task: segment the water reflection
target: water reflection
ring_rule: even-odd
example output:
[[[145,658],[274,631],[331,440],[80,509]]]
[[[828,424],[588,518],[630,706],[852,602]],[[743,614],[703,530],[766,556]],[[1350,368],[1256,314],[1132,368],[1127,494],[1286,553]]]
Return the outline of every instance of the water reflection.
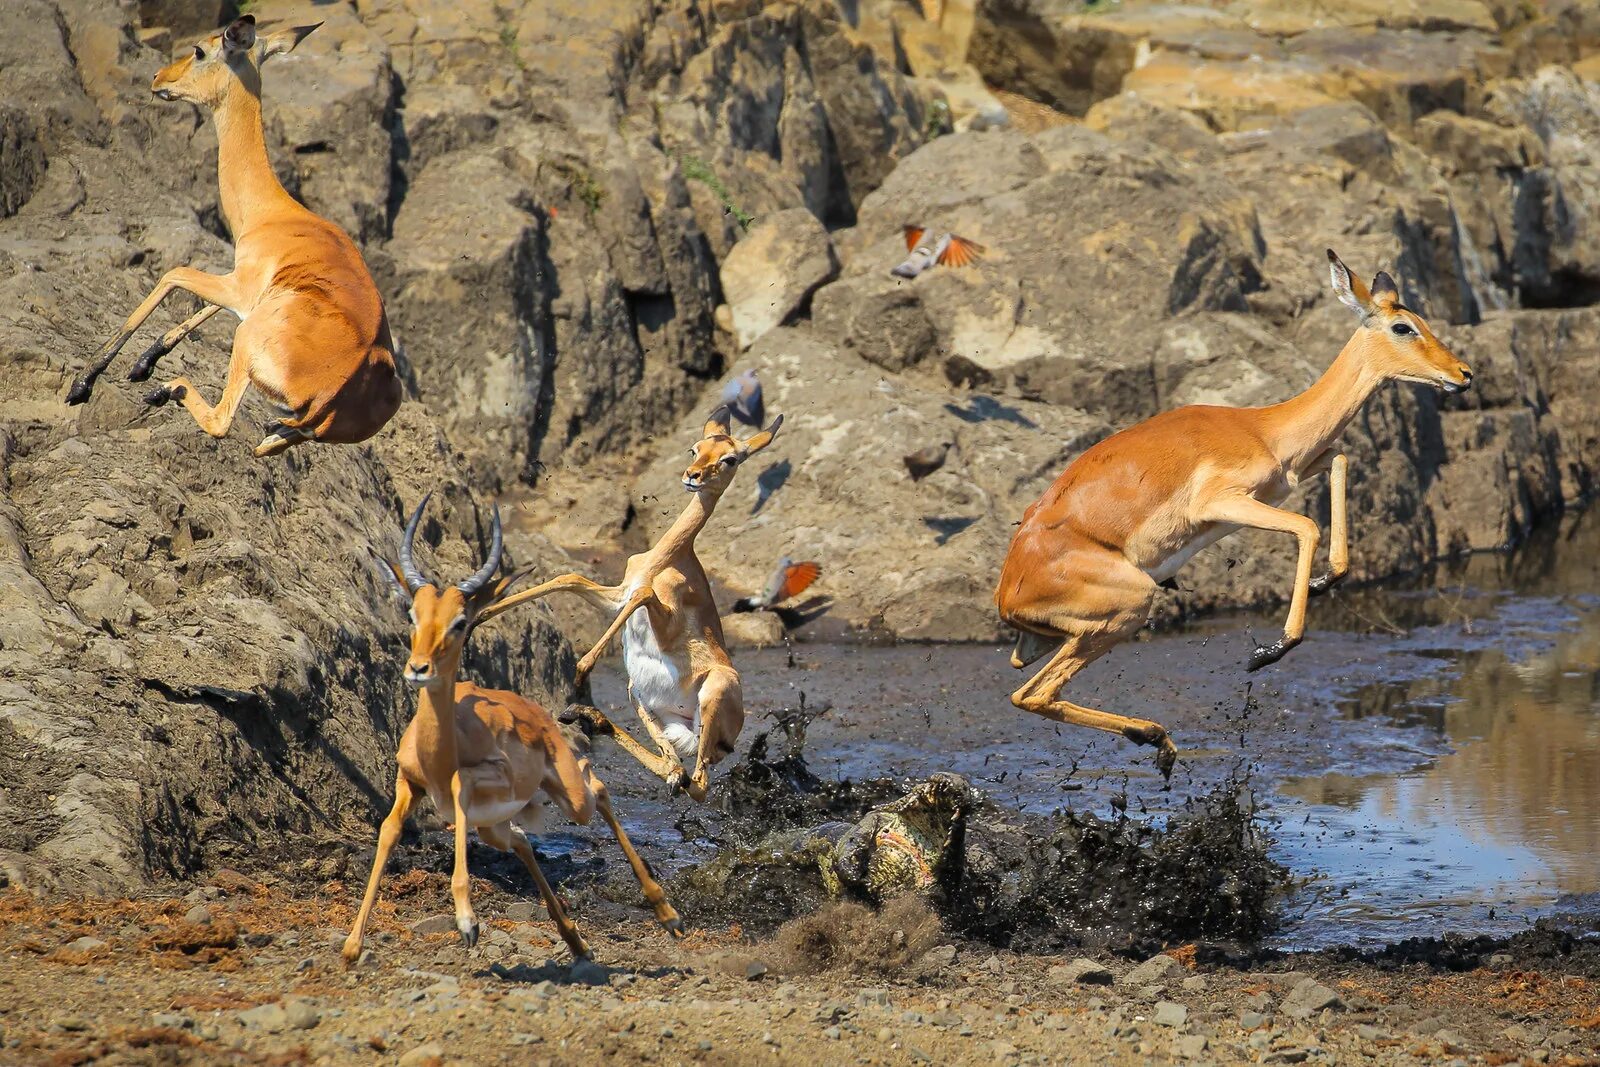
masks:
[[[1432,919],[1451,928],[1502,929],[1549,911],[1562,897],[1600,892],[1600,596],[1600,513],[1591,513],[1514,557],[1483,557],[1441,575],[1435,592],[1419,596],[1372,594],[1350,609],[1360,615],[1378,599],[1416,628],[1405,641],[1451,665],[1449,671],[1410,680],[1375,682],[1356,687],[1339,705],[1347,721],[1377,718],[1432,733],[1449,751],[1399,775],[1334,773],[1286,780],[1279,789],[1302,806],[1281,811],[1284,846],[1294,858],[1326,873],[1321,896],[1309,909],[1338,924],[1338,939],[1393,937],[1396,918]]]

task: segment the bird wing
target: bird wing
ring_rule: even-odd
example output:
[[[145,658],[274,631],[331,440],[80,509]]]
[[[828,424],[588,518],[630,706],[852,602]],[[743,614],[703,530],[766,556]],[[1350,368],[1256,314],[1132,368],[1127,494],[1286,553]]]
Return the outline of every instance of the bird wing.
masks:
[[[784,568],[783,579],[779,594],[774,603],[788,599],[800,593],[810,586],[820,575],[820,566],[811,560],[790,565]]]
[[[776,568],[770,577],[758,600],[760,606],[770,606],[782,599],[782,591],[791,563],[790,557],[785,556],[779,560]]]
[[[915,250],[922,237],[925,232],[925,228],[912,225],[904,225],[903,232],[908,250]]]
[[[959,267],[968,265],[982,257],[986,250],[984,246],[958,236],[951,235],[948,244],[940,256],[938,261],[942,266]]]

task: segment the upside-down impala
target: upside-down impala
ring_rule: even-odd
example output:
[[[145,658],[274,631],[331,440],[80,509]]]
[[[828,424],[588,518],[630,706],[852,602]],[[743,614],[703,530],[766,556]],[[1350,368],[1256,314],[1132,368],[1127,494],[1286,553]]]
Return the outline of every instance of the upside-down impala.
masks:
[[[223,307],[239,317],[224,389],[216,406],[207,405],[188,378],[178,377],[153,390],[145,399],[154,407],[178,400],[212,437],[226,436],[248,385],[253,385],[276,406],[280,416],[254,451],[257,456],[272,455],[302,442],[353,443],[373,437],[398,410],[402,393],[393,358],[394,346],[382,302],[358,249],[343,230],[297,203],[280,184],[268,161],[262,127],[260,66],[268,59],[290,51],[317,25],[296,27],[258,37],[253,16],[244,15],[156,74],[151,91],[164,100],[183,100],[212,109],[218,131],[220,207],[236,243],[234,271],[220,276],[186,266],[169,270],[70,389],[68,404],[87,401],[95,382],[133,334],[172,291],[183,288],[207,304],[140,355],[127,375],[133,382],[148,379],[158,361],[185,336]]]
[[[1163,413],[1100,441],[1074,460],[1038,501],[1027,509],[1010,545],[995,596],[1000,618],[1019,631],[1011,666],[1021,669],[1049,654],[1047,665],[1010,696],[1014,706],[1062,723],[1089,726],[1157,747],[1157,766],[1169,778],[1177,752],[1165,728],[1153,722],[1084,707],[1059,697],[1073,675],[1144,625],[1158,589],[1198,552],[1242,527],[1290,533],[1298,542],[1297,564],[1286,625],[1279,641],[1255,649],[1247,665],[1251,672],[1276,661],[1303,639],[1308,597],[1328,591],[1349,572],[1346,496],[1347,460],[1335,443],[1375,388],[1388,381],[1416,382],[1456,392],[1471,384],[1471,370],[1445,347],[1416,313],[1402,305],[1393,278],[1380,271],[1370,290],[1329,250],[1333,292],[1360,317],[1360,326],[1327,371],[1305,391],[1279,404],[1258,408],[1190,406]],[[1331,523],[1329,573],[1313,581],[1311,574],[1320,534],[1314,520],[1278,507],[1300,480],[1330,471]]]
[[[578,574],[562,575],[499,601],[478,616],[482,622],[516,605],[562,591],[574,593],[615,616],[595,646],[577,663],[576,684],[581,684],[620,629],[623,633],[624,659],[631,696],[640,719],[659,751],[654,753],[592,708],[581,709],[599,731],[614,737],[618,744],[671,786],[684,788],[694,799],[704,801],[710,768],[732,752],[745,718],[740,678],[726,650],[720,619],[704,569],[695,553],[695,540],[744,461],[770,444],[783,422],[780,414],[767,428],[741,442],[732,437],[727,407],[716,408],[703,428],[703,438],[690,449],[693,459],[681,480],[693,498],[680,516],[652,548],[628,559],[622,584],[606,587]],[[684,762],[694,760],[693,773],[684,771]]]
[[[498,508],[494,510],[490,554],[481,569],[460,584],[443,589],[424,577],[412,558],[414,538],[429,497],[425,496],[408,521],[397,564],[383,560],[383,569],[409,603],[412,621],[411,652],[403,676],[419,690],[417,712],[400,741],[394,805],[381,825],[376,853],[360,909],[341,952],[348,962],[359,959],[365,926],[375,901],[382,873],[417,793],[427,794],[438,811],[452,815],[455,851],[451,887],[457,930],[469,949],[477,941],[479,926],[470,900],[466,834],[473,828],[490,847],[514,852],[530,873],[558,930],[576,958],[588,957],[588,947],[539,867],[533,850],[519,825],[538,825],[546,798],[577,824],[587,824],[597,810],[620,845],[658,919],[675,936],[684,936],[679,917],[614,815],[606,788],[592,770],[586,753],[576,753],[559,725],[543,706],[517,694],[456,681],[462,651],[472,624],[527,572],[493,580],[501,562],[502,534]]]

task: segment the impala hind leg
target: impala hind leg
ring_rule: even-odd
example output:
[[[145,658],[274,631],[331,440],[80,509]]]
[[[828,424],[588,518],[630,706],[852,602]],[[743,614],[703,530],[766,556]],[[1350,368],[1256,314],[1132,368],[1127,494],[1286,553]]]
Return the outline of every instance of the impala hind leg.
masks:
[[[342,948],[342,955],[346,963],[355,963],[360,957],[365,927],[376,898],[381,877],[393,848],[402,830],[413,799],[411,786],[403,775],[397,775],[395,798],[391,811],[381,824],[375,856],[363,900],[351,930]]]
[[[694,800],[704,802],[709,786],[709,769],[732,753],[744,721],[742,687],[736,672],[729,668],[714,667],[708,671],[699,691],[700,728],[698,753],[695,769],[685,789]]]
[[[1136,630],[1141,623],[1126,628],[1066,637],[1057,651],[1036,675],[1011,695],[1012,703],[1019,708],[1065,724],[1083,726],[1119,734],[1131,741],[1157,747],[1156,763],[1163,776],[1170,779],[1178,752],[1165,727],[1151,721],[1093,709],[1060,699],[1059,694],[1072,677]]]
[[[590,774],[589,779],[598,810],[617,842],[636,877],[646,901],[650,904],[659,923],[675,938],[684,938],[686,931],[679,915],[670,903],[649,865],[637,852],[625,831],[615,816],[610,803],[608,790],[596,776]]]
[[[648,771],[672,785],[680,784],[684,776],[683,767],[669,744],[662,742],[662,752],[652,752],[626,730],[618,726],[598,709],[590,705],[569,705],[569,712],[584,720],[593,734],[610,737],[627,753],[638,761]]]
[[[216,406],[208,405],[186,377],[176,378],[153,390],[146,398],[146,402],[158,407],[170,400],[179,401],[207,434],[216,438],[226,436],[250,381],[250,367],[257,345],[248,322],[236,333],[226,381],[221,398]]]
[[[1341,453],[1333,457],[1329,464],[1330,478],[1330,503],[1329,572],[1310,581],[1309,590],[1310,596],[1318,596],[1331,590],[1347,576],[1349,569],[1349,558],[1346,492],[1348,465],[1347,456]]]
[[[146,380],[151,374],[158,360],[168,353],[193,331],[222,309],[220,305],[210,304],[164,334],[140,355],[127,374],[128,381],[140,382]]]
[[[484,842],[500,850],[513,852],[522,862],[535,882],[549,914],[562,938],[577,959],[590,959],[590,949],[569,914],[564,903],[548,882],[538,864],[534,850],[524,834],[510,823],[506,822],[492,827],[479,827],[478,834]]]

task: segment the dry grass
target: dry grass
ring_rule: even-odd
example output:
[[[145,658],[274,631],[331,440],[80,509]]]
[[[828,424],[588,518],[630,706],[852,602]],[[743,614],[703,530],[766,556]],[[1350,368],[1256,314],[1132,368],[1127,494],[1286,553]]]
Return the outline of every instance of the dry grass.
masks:
[[[905,969],[938,943],[942,931],[939,919],[922,899],[911,894],[888,902],[879,912],[856,903],[834,903],[783,925],[775,935],[770,956],[784,973],[808,975],[844,969],[854,974],[892,975]]]
[[[1078,120],[1049,106],[1020,95],[990,86],[990,91],[1005,109],[1014,128],[1030,136],[1052,128],[1073,123]]]

